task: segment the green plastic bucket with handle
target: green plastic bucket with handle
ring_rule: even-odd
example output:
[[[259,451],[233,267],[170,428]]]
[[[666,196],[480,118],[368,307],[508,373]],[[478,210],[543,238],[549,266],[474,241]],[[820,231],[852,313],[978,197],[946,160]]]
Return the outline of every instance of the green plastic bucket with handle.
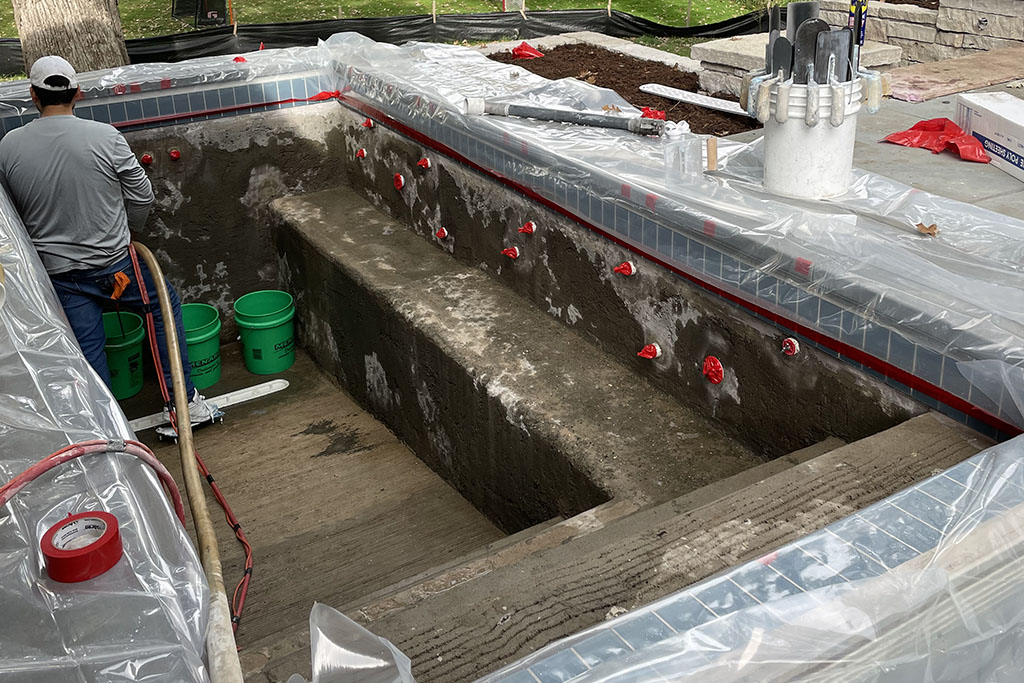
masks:
[[[295,312],[293,298],[286,292],[275,290],[264,290],[249,293],[236,300],[233,306],[243,348],[243,357],[246,368],[252,373],[261,375],[278,373],[288,369],[294,362],[295,356],[293,316]]]
[[[118,400],[123,400],[138,394],[143,387],[142,344],[146,331],[142,317],[131,312],[109,312],[102,315],[102,321],[106,337],[105,351],[110,377],[110,386],[113,396]]]
[[[219,311],[211,305],[200,303],[188,303],[181,306],[182,319],[190,364],[193,384],[198,389],[204,389],[218,382],[221,376],[220,332],[221,326]]]

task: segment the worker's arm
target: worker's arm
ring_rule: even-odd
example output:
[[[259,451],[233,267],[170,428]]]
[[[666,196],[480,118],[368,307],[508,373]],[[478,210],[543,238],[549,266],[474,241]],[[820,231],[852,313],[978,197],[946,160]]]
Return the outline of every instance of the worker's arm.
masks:
[[[130,230],[137,231],[143,227],[154,202],[154,195],[151,182],[124,138],[120,133],[115,133],[115,139],[113,164],[119,178]]]

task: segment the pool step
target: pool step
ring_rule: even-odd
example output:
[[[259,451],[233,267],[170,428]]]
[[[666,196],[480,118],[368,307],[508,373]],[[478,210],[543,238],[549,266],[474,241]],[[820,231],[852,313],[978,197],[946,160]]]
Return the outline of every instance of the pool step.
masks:
[[[517,562],[375,620],[366,618],[376,607],[368,604],[349,614],[360,614],[367,627],[395,643],[412,661],[417,681],[470,680],[510,662],[539,647],[601,621],[611,612],[645,604],[741,562],[748,561],[846,516],[940,470],[960,462],[991,444],[986,438],[936,413],[928,413],[868,438],[829,451],[698,506],[700,491],[626,517],[569,543],[535,553]]]
[[[347,187],[273,202],[282,280],[296,298],[298,332],[303,347],[437,472],[506,531],[514,531],[556,516],[571,517],[610,499],[629,500],[640,506],[661,502],[763,463],[765,459],[740,443],[718,425],[636,375],[630,368],[484,271],[453,260],[448,253],[377,210]],[[511,259],[502,268],[517,267]]]

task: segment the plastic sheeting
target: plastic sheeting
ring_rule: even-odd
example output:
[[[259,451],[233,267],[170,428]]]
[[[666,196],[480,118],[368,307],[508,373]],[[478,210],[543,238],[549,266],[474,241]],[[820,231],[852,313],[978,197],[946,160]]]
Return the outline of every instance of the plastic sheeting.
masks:
[[[128,455],[108,454],[77,459],[52,470],[22,491],[0,511],[0,681],[52,683],[199,682],[207,680],[203,659],[208,590],[197,555],[148,466]],[[126,439],[134,437],[119,407],[80,352],[44,270],[8,197],[0,190],[0,262],[6,274],[6,301],[0,312],[0,481],[6,482],[32,464],[68,444],[91,439]],[[109,571],[92,580],[74,584],[54,583],[45,573],[39,540],[48,528],[70,513],[104,510],[118,518],[124,550],[121,560]]]
[[[413,683],[410,660],[386,639],[376,636],[336,610],[322,603],[315,603],[311,611],[309,620],[311,645],[312,683]],[[302,676],[295,674],[289,678],[288,683],[306,683]]]
[[[481,681],[533,680],[526,669],[574,682],[694,680],[706,683],[786,681],[872,683],[982,683],[1017,683],[1024,668],[1024,580],[1024,436],[986,450],[960,465],[771,554],[650,605],[546,647]],[[611,641],[645,619],[675,631],[649,645],[638,644],[633,651],[619,641],[618,649],[591,647],[604,635]],[[728,581],[747,592],[747,603],[729,607],[706,596]],[[587,663],[586,670],[576,674],[557,659],[557,652]],[[751,579],[757,571],[774,578],[756,585]],[[707,605],[719,616],[694,617]],[[867,562],[878,571],[864,571]]]
[[[598,112],[617,106],[625,116],[639,113],[614,93],[571,79],[548,81],[513,65],[499,65],[466,48],[412,43],[402,47],[379,44],[356,34],[343,34],[327,40],[339,84],[349,98],[370,104],[394,119],[452,147],[473,162],[511,178],[607,230],[621,233],[614,217],[588,215],[572,205],[571,197],[588,195],[610,205],[635,207],[696,244],[712,246],[738,262],[728,274],[723,265],[719,279],[731,284],[730,294],[761,304],[752,293],[767,287],[807,292],[867,321],[842,330],[814,317],[800,321],[831,337],[862,338],[867,324],[894,331],[918,345],[960,361],[995,360],[1014,368],[1024,361],[1024,221],[924,192],[876,174],[856,170],[849,193],[837,199],[815,202],[784,199],[764,192],[760,141],[745,145],[722,140],[719,145],[720,172],[668,182],[662,140],[615,131],[510,118],[463,115],[465,98],[479,97]],[[701,279],[708,278],[690,262],[677,258],[672,265]],[[915,226],[937,224],[937,237],[923,236]],[[781,314],[797,309],[797,300],[786,302],[778,298]]]

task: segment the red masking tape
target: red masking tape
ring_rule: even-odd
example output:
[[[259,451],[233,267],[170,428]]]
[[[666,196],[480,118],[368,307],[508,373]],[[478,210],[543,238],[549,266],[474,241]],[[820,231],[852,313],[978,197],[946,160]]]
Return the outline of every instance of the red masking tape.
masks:
[[[112,514],[100,510],[70,515],[50,528],[41,540],[41,549],[44,555],[47,573],[53,580],[66,583],[79,582],[94,578],[112,568],[119,560],[123,551],[117,520]]]

